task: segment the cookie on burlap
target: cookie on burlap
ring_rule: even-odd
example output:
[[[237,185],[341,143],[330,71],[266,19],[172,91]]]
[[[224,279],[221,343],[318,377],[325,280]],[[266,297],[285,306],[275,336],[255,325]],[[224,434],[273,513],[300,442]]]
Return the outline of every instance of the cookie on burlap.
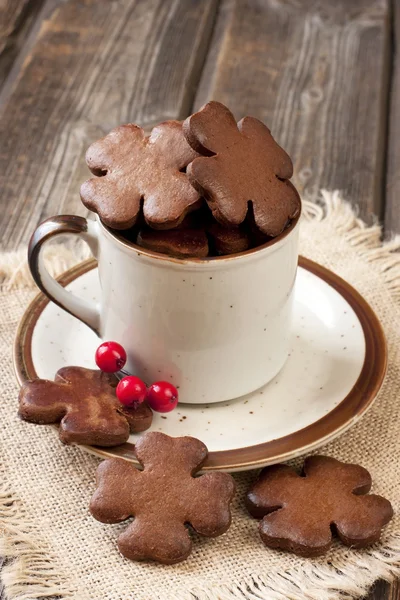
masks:
[[[133,124],[122,125],[112,130],[108,135],[92,144],[86,152],[86,161],[89,168],[96,177],[88,180],[82,184],[80,192],[82,201],[85,206],[99,215],[103,223],[112,228],[121,230],[128,229],[136,223],[143,202],[143,213],[147,224],[156,229],[169,229],[180,223],[188,212],[195,209],[200,203],[200,196],[190,183],[183,170],[197,155],[186,142],[182,129],[182,124],[177,121],[167,121],[153,128],[150,136],[146,137],[143,128]]]
[[[183,128],[186,138],[192,148],[202,156],[194,159],[187,167],[187,175],[194,186],[205,198],[216,220],[227,226],[237,226],[245,220],[249,205],[252,204],[255,222],[261,232],[272,237],[278,236],[284,229],[290,220],[298,216],[301,205],[299,195],[288,179],[293,175],[293,167],[289,156],[275,141],[268,127],[256,118],[246,117],[237,124],[234,117],[227,107],[218,102],[212,101],[205,105],[202,109],[185,120]]]
[[[312,456],[307,458],[304,463],[302,476],[289,466],[281,464],[265,468],[248,492],[246,502],[248,510],[254,517],[262,519],[259,528],[261,538],[267,546],[291,551],[301,556],[310,557],[321,555],[328,551],[332,542],[332,532],[336,533],[344,544],[358,548],[363,548],[379,540],[382,527],[388,523],[394,514],[390,502],[381,496],[368,495],[372,484],[369,472],[359,465],[347,464],[326,456]]]
[[[52,424],[59,423],[59,437],[62,442],[68,444],[74,443],[107,447],[115,446],[126,442],[130,433],[145,431],[150,427],[152,420],[152,411],[145,401],[137,407],[127,408],[118,401],[115,391],[118,381],[115,375],[81,367],[64,367],[58,371],[54,381],[39,379],[26,382],[22,385],[19,395],[19,416],[26,421],[39,424]]]
[[[227,531],[231,523],[230,504],[235,492],[234,480],[229,474],[217,472],[207,473],[198,477],[193,476],[199,471],[207,456],[207,448],[201,441],[190,437],[173,438],[158,432],[150,432],[141,437],[135,447],[136,456],[144,468],[141,472],[132,463],[119,459],[105,460],[97,469],[97,489],[90,503],[90,511],[95,518],[104,523],[118,523],[133,516],[134,520],[118,538],[119,551],[126,557],[135,560],[151,559],[166,564],[173,564],[188,558],[192,548],[191,538],[185,525],[190,524],[199,534],[209,537],[216,537]]]

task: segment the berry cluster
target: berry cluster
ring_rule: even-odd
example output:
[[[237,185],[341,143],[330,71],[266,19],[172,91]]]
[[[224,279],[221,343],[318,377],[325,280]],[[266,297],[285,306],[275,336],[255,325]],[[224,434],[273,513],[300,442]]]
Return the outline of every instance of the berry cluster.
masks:
[[[128,407],[138,405],[146,400],[151,408],[155,411],[164,413],[169,412],[175,408],[178,402],[178,392],[175,386],[168,382],[163,381],[155,382],[148,389],[144,382],[138,377],[129,375],[122,378],[119,382],[116,389],[116,394],[118,399],[123,405]],[[100,370],[109,373],[115,373],[123,369],[127,359],[126,351],[119,343],[111,341],[101,344],[97,349],[95,356],[96,363]]]

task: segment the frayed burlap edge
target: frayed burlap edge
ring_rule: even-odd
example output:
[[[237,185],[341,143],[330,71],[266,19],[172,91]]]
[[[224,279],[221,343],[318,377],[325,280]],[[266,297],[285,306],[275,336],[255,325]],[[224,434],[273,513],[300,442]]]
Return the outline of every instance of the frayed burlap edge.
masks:
[[[400,534],[383,537],[379,544],[362,553],[349,551],[327,564],[311,562],[301,567],[273,573],[255,574],[247,580],[226,585],[196,589],[176,595],[176,600],[282,600],[333,600],[339,597],[348,600],[364,595],[375,580],[380,579],[391,581],[400,575]],[[38,533],[30,522],[19,499],[14,496],[7,482],[3,476],[0,485],[0,515],[2,523],[0,527],[0,556],[6,557],[6,564],[1,572],[6,595],[9,600],[38,600],[55,596],[61,600],[77,597],[68,587],[67,579],[56,567],[56,560],[38,541]],[[322,221],[354,248],[372,268],[377,270],[396,301],[400,299],[400,235],[382,244],[382,229],[377,223],[367,227],[348,203],[342,200],[338,191],[330,192],[323,190],[317,203],[303,202],[303,219],[309,222]],[[3,254],[0,260],[0,287],[3,291],[34,287],[26,262],[26,249]],[[68,247],[52,246],[46,249],[46,263],[49,271],[54,277],[89,256],[89,250],[73,245]]]
[[[340,234],[358,253],[373,268],[377,270],[395,299],[400,301],[400,235],[393,236],[390,240],[382,243],[382,228],[377,222],[371,226],[367,226],[365,222],[358,218],[356,212],[352,206],[341,198],[339,191],[329,192],[323,189],[318,203],[303,201],[303,218],[308,221],[318,222],[323,221],[332,228],[336,234]]]
[[[45,545],[39,542],[39,533],[25,512],[21,502],[13,493],[6,480],[4,472],[0,472],[2,480],[0,484],[0,555],[4,561],[1,571],[1,579],[4,586],[5,597],[9,600],[37,600],[45,598],[55,598],[62,600],[76,598],[73,591],[68,588],[68,577],[61,574],[56,565],[56,559]]]
[[[174,600],[252,600],[338,600],[353,600],[367,594],[373,582],[381,578],[391,582],[400,575],[400,536],[392,536],[391,539],[383,539],[378,546],[371,548],[369,552],[359,553],[354,553],[350,550],[339,560],[333,560],[328,564],[317,564],[311,561],[300,568],[289,569],[285,571],[253,575],[242,582],[213,587],[213,589],[195,588],[184,594],[174,594]]]
[[[11,291],[23,288],[35,288],[35,284],[30,273],[27,261],[27,252],[26,247],[16,251],[5,253],[0,257],[0,289],[4,291]],[[58,244],[53,244],[44,248],[44,254],[47,269],[52,276],[56,277],[76,264],[90,257],[91,255],[88,247],[78,243],[67,246]]]

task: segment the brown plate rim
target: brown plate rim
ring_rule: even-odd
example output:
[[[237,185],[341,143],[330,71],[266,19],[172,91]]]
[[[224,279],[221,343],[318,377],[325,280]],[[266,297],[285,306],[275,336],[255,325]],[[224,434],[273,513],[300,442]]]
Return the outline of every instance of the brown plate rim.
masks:
[[[346,397],[328,414],[306,427],[286,436],[255,445],[242,448],[209,453],[202,470],[223,470],[234,471],[254,468],[286,460],[312,450],[337,436],[357,421],[372,404],[383,382],[387,367],[387,350],[385,336],[379,320],[367,302],[350,284],[328,269],[300,255],[299,265],[332,286],[347,302],[353,308],[362,327],[365,339],[365,354],[363,366],[356,382]],[[39,317],[50,300],[40,292],[28,306],[20,322],[16,335],[14,347],[14,367],[17,379],[20,384],[27,380],[37,377],[33,362],[31,347],[32,335]],[[136,462],[133,443],[128,442],[111,449],[83,446],[86,450],[103,458],[119,457]],[[64,286],[96,267],[98,263],[93,259],[89,259],[68,270],[58,278],[59,283]]]

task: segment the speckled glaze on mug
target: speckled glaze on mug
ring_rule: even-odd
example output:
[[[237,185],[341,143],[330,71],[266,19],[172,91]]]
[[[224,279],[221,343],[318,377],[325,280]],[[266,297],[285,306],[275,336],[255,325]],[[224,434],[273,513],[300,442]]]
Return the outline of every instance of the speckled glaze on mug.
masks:
[[[104,226],[98,218],[94,221],[72,216],[52,217],[40,225],[32,237],[29,252],[30,268],[36,283],[49,298],[95,330],[103,340],[116,340],[124,346],[128,355],[127,370],[150,383],[157,380],[167,380],[179,387],[180,401],[186,403],[222,402],[252,392],[271,380],[283,366],[288,356],[293,294],[298,258],[298,217],[281,236],[256,249],[234,255],[203,259],[176,259],[149,251],[128,243]],[[59,285],[46,271],[41,252],[43,243],[61,233],[76,233],[87,242],[98,261],[102,295],[101,303],[93,305],[72,295]]]

